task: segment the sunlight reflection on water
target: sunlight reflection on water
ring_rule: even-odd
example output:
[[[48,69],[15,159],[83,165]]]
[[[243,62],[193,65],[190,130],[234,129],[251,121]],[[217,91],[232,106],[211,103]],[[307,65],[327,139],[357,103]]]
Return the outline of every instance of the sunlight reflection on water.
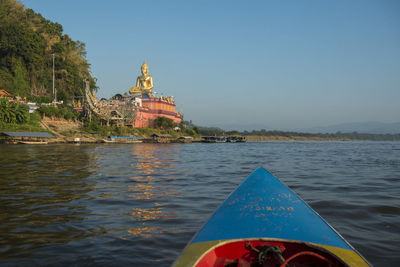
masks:
[[[330,223],[373,264],[379,266],[400,264],[398,259],[400,243],[400,197],[398,193],[400,182],[400,142],[278,142],[250,143],[243,144],[174,144],[166,145],[144,144],[85,145],[75,146],[64,145],[34,146],[1,146],[0,163],[0,265],[14,266],[29,265],[146,265],[169,266],[203,223],[222,202],[255,168],[263,166],[293,189]]]

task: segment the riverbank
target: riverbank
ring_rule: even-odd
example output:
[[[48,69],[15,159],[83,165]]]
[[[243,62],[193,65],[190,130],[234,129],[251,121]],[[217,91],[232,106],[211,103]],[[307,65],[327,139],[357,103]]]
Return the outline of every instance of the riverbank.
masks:
[[[61,143],[101,143],[109,136],[127,136],[136,137],[144,142],[154,142],[153,137],[154,134],[161,135],[168,135],[171,142],[177,142],[179,137],[191,135],[193,142],[200,142],[201,136],[197,134],[191,134],[193,130],[184,130],[178,131],[153,128],[134,128],[110,126],[98,126],[90,128],[86,127],[84,122],[77,120],[69,120],[61,118],[53,118],[45,116],[40,120],[36,121],[35,124],[18,125],[10,124],[11,125],[3,124],[0,128],[0,132],[38,132],[45,131],[53,135],[55,138],[47,138],[45,140],[48,144]],[[8,143],[17,143],[15,142],[5,142]]]
[[[194,131],[190,125],[183,125],[181,131],[168,130],[157,128],[135,128],[111,126],[102,126],[93,122],[84,122],[75,119],[69,120],[61,118],[42,116],[33,116],[28,123],[22,124],[0,124],[0,132],[36,132],[45,131],[50,133],[56,137],[45,141],[49,143],[100,143],[109,136],[134,136],[145,142],[153,142],[153,135],[170,135],[171,142],[176,142],[179,137],[186,136],[193,137],[185,142],[201,142],[202,135],[212,135],[209,133],[204,133],[200,128],[200,134],[198,130]],[[353,133],[319,134],[274,131],[272,132],[266,132],[266,135],[249,134],[237,132],[234,135],[244,136],[250,142],[277,141],[400,141],[400,134],[396,135],[384,135]],[[232,133],[225,133],[221,131],[217,136],[228,136]]]
[[[41,120],[40,125],[42,128],[56,136],[56,138],[48,143],[73,143],[78,137],[81,143],[99,143],[109,135],[116,134],[110,131],[109,132],[99,131],[102,133],[96,132],[89,132],[85,131],[83,122],[79,121],[60,119],[62,118],[53,118],[45,117]],[[352,139],[346,138],[321,137],[315,136],[299,136],[295,135],[289,136],[283,136],[279,135],[271,136],[260,136],[250,135],[245,137],[249,142],[272,141],[349,141]],[[140,139],[146,141],[151,141],[153,134],[168,134],[176,139],[181,136],[185,136],[185,133],[177,131],[152,128],[119,128],[120,136],[136,136]],[[192,141],[193,142],[201,142],[201,135],[194,135]]]

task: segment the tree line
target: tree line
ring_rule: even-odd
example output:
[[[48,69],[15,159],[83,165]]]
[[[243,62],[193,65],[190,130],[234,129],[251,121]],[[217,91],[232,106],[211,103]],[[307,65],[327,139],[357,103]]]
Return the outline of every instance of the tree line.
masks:
[[[400,141],[400,133],[396,134],[382,134],[362,133],[356,132],[344,133],[339,131],[335,133],[308,133],[289,131],[282,131],[274,130],[268,131],[264,129],[258,130],[246,131],[239,131],[235,130],[229,131],[224,131],[223,129],[216,127],[198,127],[200,134],[204,136],[220,136],[224,135],[229,136],[236,135],[249,136],[282,137],[293,138],[298,137],[322,139],[338,139],[349,140],[372,141]]]

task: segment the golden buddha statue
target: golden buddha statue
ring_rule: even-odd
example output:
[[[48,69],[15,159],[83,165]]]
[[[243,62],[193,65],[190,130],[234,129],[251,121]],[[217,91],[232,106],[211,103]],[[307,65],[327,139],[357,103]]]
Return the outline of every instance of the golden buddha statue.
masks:
[[[146,94],[150,96],[152,95],[153,81],[152,76],[148,75],[148,67],[145,61],[141,67],[141,71],[142,75],[138,77],[137,78],[136,86],[131,88],[129,92],[131,94]]]

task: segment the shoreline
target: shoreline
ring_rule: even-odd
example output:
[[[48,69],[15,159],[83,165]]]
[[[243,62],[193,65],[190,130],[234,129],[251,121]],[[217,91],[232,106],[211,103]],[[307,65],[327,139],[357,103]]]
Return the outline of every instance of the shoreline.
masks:
[[[47,131],[56,137],[40,141],[45,141],[49,144],[69,144],[67,143],[75,144],[77,143],[88,144],[106,143],[125,144],[133,143],[128,141],[106,142],[102,140],[107,139],[108,135],[117,135],[112,133],[104,134],[99,134],[99,132],[90,132],[83,130],[83,124],[81,121],[56,118],[52,118],[44,116],[38,124],[42,131]],[[130,128],[125,129],[121,128],[119,136],[135,136],[144,143],[183,143],[178,141],[178,138],[184,136],[189,136],[193,138],[189,141],[184,143],[194,143],[202,141],[202,136],[198,135],[189,135],[183,131],[182,132],[169,130],[165,130],[153,128]],[[397,140],[378,140],[356,139],[345,137],[329,137],[296,135],[292,133],[287,133],[284,135],[270,135],[266,136],[256,135],[242,135],[238,134],[245,137],[247,142],[257,142],[280,141],[284,142],[303,141],[345,142],[354,141],[399,141]],[[154,134],[161,135],[169,135],[169,139],[165,142],[158,142],[152,139]],[[8,139],[2,138],[1,143],[18,143],[18,141],[36,141],[28,138],[11,140],[12,138]],[[20,130],[4,127],[1,132],[11,132],[18,131],[22,132],[26,131],[33,131],[27,129]]]

